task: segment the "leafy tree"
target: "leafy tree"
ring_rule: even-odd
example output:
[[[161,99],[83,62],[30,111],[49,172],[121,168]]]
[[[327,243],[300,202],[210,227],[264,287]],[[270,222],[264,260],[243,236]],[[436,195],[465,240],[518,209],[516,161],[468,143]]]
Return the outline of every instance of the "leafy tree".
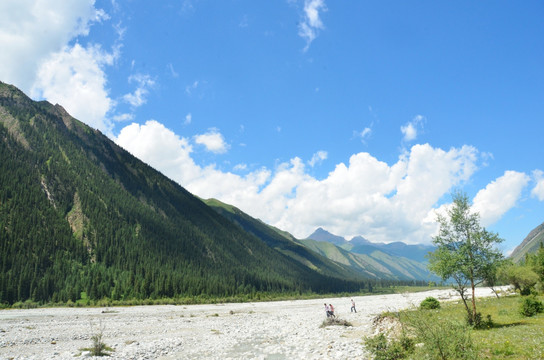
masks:
[[[539,248],[537,252],[533,254],[527,254],[527,258],[526,265],[530,266],[532,270],[536,273],[539,279],[538,284],[539,282],[539,290],[542,291],[544,290],[544,244],[542,241]]]
[[[530,266],[524,265],[515,264],[510,262],[500,268],[499,274],[499,278],[504,281],[514,286],[515,290],[519,291],[523,295],[528,295],[539,279],[538,275],[534,272]]]
[[[452,195],[453,203],[446,216],[437,215],[437,221],[439,225],[439,234],[433,238],[433,243],[437,247],[436,251],[429,253],[429,269],[438,275],[444,280],[453,279],[455,289],[461,296],[467,312],[469,323],[473,323],[477,318],[477,313],[475,297],[475,287],[484,281],[491,268],[503,258],[501,253],[493,246],[503,241],[497,234],[488,231],[480,225],[479,214],[471,211],[467,194],[456,192]],[[468,290],[471,290],[471,298],[472,308],[467,304]]]

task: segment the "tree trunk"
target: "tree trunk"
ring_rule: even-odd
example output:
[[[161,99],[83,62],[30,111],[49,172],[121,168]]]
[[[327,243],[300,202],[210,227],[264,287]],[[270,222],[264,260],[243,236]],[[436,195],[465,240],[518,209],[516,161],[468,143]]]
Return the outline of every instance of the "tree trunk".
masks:
[[[472,300],[471,298],[472,304],[472,320],[475,321],[476,319],[477,310],[476,310],[475,291],[475,285],[473,280],[471,280],[472,296]]]

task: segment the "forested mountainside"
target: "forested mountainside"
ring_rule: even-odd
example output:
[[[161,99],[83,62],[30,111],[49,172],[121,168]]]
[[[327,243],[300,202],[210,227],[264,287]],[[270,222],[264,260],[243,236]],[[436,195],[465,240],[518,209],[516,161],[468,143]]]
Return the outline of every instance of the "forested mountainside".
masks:
[[[537,252],[540,247],[544,244],[544,222],[531,231],[521,243],[521,244],[516,247],[510,256],[514,262],[519,262],[524,259],[527,253],[533,253]]]
[[[112,299],[208,296],[226,296],[259,292],[323,292],[356,291],[366,285],[360,280],[327,276],[269,246],[255,234],[248,233],[175,183],[122,149],[102,134],[73,118],[59,105],[33,101],[12,85],[0,84],[0,303],[12,303],[29,299],[40,302],[77,300],[85,291],[91,299],[108,298]]]
[[[298,262],[320,273],[330,276],[351,279],[361,279],[361,273],[351,267],[331,260],[309,249],[298,241],[290,234],[277,229],[259,220],[254,218],[235,207],[221,202],[215,199],[209,199],[204,201],[219,213],[228,218],[246,231],[257,236],[264,241],[267,245]]]

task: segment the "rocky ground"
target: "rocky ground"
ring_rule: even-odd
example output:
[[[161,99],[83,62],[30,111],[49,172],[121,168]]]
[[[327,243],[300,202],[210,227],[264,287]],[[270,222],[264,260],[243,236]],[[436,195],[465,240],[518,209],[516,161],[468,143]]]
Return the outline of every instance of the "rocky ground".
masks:
[[[392,311],[418,305],[427,295],[442,300],[453,300],[458,298],[453,290],[433,290],[428,292],[354,297],[358,313],[350,313],[350,298],[335,298],[327,299],[210,305],[117,307],[113,308],[52,308],[21,310],[0,310],[0,359],[67,359],[90,358],[88,350],[81,350],[92,346],[92,335],[102,332],[104,343],[114,349],[110,358],[116,359],[364,359],[369,357],[362,344],[362,338],[373,334],[372,318],[386,310]],[[352,323],[351,327],[338,326],[320,327],[326,318],[324,308],[324,302],[335,305],[337,316]],[[476,296],[492,296],[490,289],[480,288]]]

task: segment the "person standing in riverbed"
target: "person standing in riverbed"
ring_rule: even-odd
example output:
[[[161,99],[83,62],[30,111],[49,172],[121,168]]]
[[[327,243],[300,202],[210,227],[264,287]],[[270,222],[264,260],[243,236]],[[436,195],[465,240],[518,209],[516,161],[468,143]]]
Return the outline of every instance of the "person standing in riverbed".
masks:
[[[351,299],[351,312],[353,312],[357,313],[355,306],[355,303],[353,299]]]

